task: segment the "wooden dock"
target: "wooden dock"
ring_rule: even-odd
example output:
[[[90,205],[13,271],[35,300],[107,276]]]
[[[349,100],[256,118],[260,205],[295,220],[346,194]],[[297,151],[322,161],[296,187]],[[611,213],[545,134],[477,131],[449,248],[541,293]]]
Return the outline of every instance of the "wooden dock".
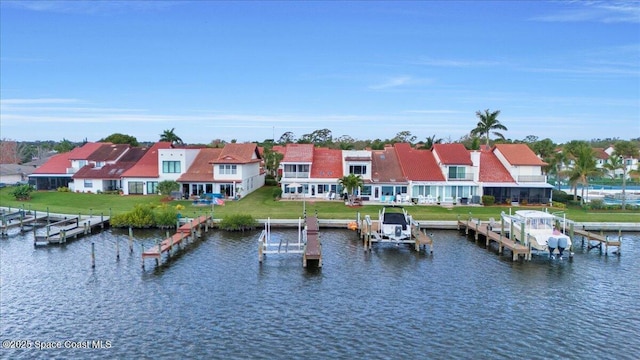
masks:
[[[196,218],[189,220],[177,228],[176,233],[166,238],[162,241],[147,249],[142,251],[142,267],[145,268],[144,261],[145,259],[150,258],[155,259],[158,266],[161,261],[163,253],[170,255],[174,247],[180,248],[181,244],[192,241],[197,237],[201,237],[203,229],[206,233],[212,224],[212,217],[203,215]]]
[[[490,228],[491,223],[486,222],[484,223],[477,220],[470,219],[465,221],[462,220],[458,220],[458,230],[464,228],[466,234],[468,235],[470,231],[474,233],[474,238],[477,243],[481,234],[485,239],[485,246],[489,247],[491,241],[498,243],[498,253],[502,255],[504,247],[512,253],[512,261],[516,261],[522,255],[525,260],[531,260],[531,248],[506,237],[501,233],[494,232]]]
[[[319,238],[319,226],[317,217],[313,216],[314,217],[307,217],[306,220],[305,233],[306,231],[306,238],[303,255],[303,267],[307,268],[308,261],[311,260],[317,263],[317,267],[322,267],[322,251],[321,244]]]
[[[9,232],[9,229],[15,228],[19,228],[21,232],[28,228],[34,228],[38,222],[46,220],[49,217],[43,212],[40,213],[22,210],[8,211],[3,209],[0,213],[0,236],[8,236]]]
[[[382,236],[380,232],[380,225],[379,221],[371,220],[369,216],[367,215],[357,223],[358,225],[356,229],[359,233],[360,238],[363,242],[363,246],[365,251],[372,249],[373,243],[387,243],[400,244],[400,243],[413,245],[415,250],[419,252],[422,247],[426,252],[426,247],[429,246],[429,252],[433,254],[433,240],[431,236],[421,231],[417,223],[411,223],[411,232],[412,236],[408,239],[398,240],[387,239]]]
[[[604,234],[599,234],[587,231],[583,229],[573,229],[573,233],[582,237],[582,245],[584,248],[586,240],[587,252],[593,249],[599,249],[602,254],[603,250],[605,255],[608,255],[609,251],[609,248],[615,248],[614,254],[621,255],[621,246],[622,240],[621,231],[618,232],[618,239],[616,240],[609,239],[609,236],[605,236]]]
[[[298,237],[297,241],[292,241],[287,237],[282,237],[276,241],[272,241],[271,236],[271,223],[269,218],[265,224],[265,228],[260,235],[258,241],[258,259],[261,264],[268,254],[302,254],[302,263],[305,268],[311,265],[317,265],[317,267],[322,267],[322,246],[319,233],[319,224],[317,216],[307,216],[303,219],[299,217],[298,222]]]
[[[94,228],[104,229],[109,220],[109,216],[71,216],[51,215],[44,218],[47,220],[46,229],[46,234],[42,235],[36,235],[34,229],[34,246],[43,246],[53,244],[62,244],[71,239],[76,239],[82,236],[87,235],[92,233]],[[57,220],[53,222],[48,222],[51,220]]]

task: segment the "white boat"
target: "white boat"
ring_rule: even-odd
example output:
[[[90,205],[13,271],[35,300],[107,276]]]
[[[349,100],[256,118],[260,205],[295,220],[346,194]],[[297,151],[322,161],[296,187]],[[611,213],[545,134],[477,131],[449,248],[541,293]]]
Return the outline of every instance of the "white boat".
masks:
[[[411,225],[412,221],[410,215],[407,214],[406,210],[401,207],[395,206],[386,206],[381,209],[379,214],[381,234],[383,238],[385,238],[396,241],[406,240],[411,239]]]
[[[505,223],[505,229],[510,231],[512,225],[513,227],[513,235],[517,241],[525,245],[530,244],[532,249],[543,252],[548,252],[552,259],[557,255],[562,259],[565,250],[569,249],[569,255],[572,255],[570,251],[572,243],[571,238],[560,231],[559,227],[566,223],[566,219],[555,216],[546,212],[535,210],[519,210],[513,215],[502,213],[502,217]]]

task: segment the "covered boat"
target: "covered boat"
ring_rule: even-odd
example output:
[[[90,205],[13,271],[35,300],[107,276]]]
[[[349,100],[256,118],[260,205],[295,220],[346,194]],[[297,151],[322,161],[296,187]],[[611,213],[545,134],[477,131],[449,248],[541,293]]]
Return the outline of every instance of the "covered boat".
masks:
[[[385,206],[380,211],[379,218],[381,223],[380,225],[381,235],[385,238],[397,241],[409,239],[411,238],[411,218],[403,208],[398,206]]]

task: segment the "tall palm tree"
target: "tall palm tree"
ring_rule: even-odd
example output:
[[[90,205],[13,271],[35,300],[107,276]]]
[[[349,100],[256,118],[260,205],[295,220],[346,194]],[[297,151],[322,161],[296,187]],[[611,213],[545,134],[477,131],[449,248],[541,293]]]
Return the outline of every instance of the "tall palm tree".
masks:
[[[360,175],[351,174],[344,176],[338,180],[338,183],[347,190],[349,204],[352,204],[355,190],[363,186],[364,183],[362,178]]]
[[[169,142],[172,144],[177,144],[181,145],[184,144],[183,140],[178,136],[174,133],[175,128],[170,129],[172,130],[164,130],[162,134],[160,136],[160,141],[165,142]]]
[[[593,149],[587,145],[576,149],[576,156],[575,163],[569,174],[569,180],[574,190],[574,201],[577,200],[577,185],[582,184],[582,201],[584,201],[584,188],[589,186],[589,177],[601,175],[602,171],[596,167],[596,162]]]
[[[552,154],[549,158],[545,160],[548,163],[547,168],[547,172],[550,174],[554,174],[556,178],[556,183],[559,191],[561,188],[561,184],[562,178],[564,174],[562,168],[567,161],[567,156],[563,151],[559,151]]]
[[[480,119],[476,126],[470,133],[475,136],[480,135],[480,136],[484,135],[486,140],[486,145],[489,146],[489,142],[490,134],[494,135],[500,139],[504,139],[504,135],[496,130],[502,130],[506,131],[508,130],[497,118],[500,113],[500,109],[493,112],[491,112],[487,108],[484,112],[478,111],[476,112],[476,116]]]
[[[436,135],[435,134],[430,137],[427,137],[425,142],[422,148],[427,150],[432,148],[434,146],[433,145],[442,143],[443,139],[441,138],[436,139]]]

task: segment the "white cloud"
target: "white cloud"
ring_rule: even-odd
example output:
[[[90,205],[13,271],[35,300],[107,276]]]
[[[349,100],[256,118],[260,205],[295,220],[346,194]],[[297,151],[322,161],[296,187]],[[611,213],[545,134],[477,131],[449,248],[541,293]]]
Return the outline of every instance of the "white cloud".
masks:
[[[574,1],[560,4],[568,4],[569,8],[549,14],[533,17],[531,20],[547,22],[582,22],[586,21],[606,23],[618,23],[622,22],[629,23],[640,23],[640,7],[637,1]]]

